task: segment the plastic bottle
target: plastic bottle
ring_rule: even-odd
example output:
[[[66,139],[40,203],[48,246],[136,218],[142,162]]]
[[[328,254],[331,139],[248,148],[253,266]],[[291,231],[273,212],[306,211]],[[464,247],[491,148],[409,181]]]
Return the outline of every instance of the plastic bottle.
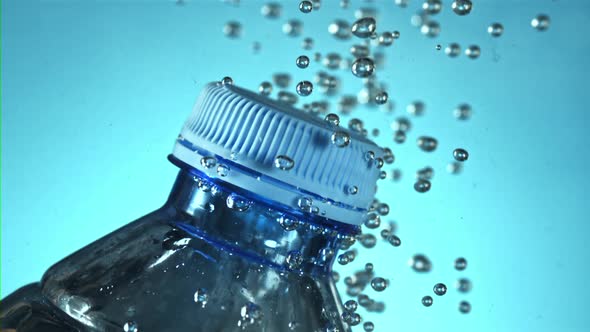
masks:
[[[332,266],[338,250],[352,244],[373,198],[379,171],[376,160],[383,151],[361,135],[344,129],[298,110],[229,84],[212,83],[208,85],[197,100],[194,110],[181,131],[169,160],[181,169],[170,195],[163,207],[119,229],[70,255],[50,268],[40,282],[24,286],[1,301],[0,323],[3,331],[159,331],[349,331],[350,325],[341,319],[343,309],[332,275]],[[334,132],[350,137],[350,144],[343,146],[332,142]]]

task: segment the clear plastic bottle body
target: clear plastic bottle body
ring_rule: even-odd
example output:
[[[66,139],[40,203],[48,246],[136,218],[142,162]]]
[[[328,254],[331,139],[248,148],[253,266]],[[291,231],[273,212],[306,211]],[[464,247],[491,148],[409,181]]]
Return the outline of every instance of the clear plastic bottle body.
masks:
[[[41,283],[27,286],[2,300],[0,317],[3,329],[24,331],[73,331],[315,331],[348,331],[349,327],[340,319],[342,307],[332,276],[331,268],[339,248],[351,240],[358,228],[336,223],[319,223],[309,216],[264,202],[262,197],[227,185],[216,184],[193,171],[181,170],[168,201],[162,208],[135,221],[83,248],[53,266],[44,274]]]

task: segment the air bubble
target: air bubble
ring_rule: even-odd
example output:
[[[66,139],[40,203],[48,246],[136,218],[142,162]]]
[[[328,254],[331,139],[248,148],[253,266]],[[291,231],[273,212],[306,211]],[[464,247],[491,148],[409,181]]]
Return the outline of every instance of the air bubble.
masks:
[[[424,296],[421,301],[424,307],[430,307],[433,303],[433,298],[430,296]]]
[[[210,157],[206,156],[208,157],[202,157],[200,161],[201,165],[205,168],[208,169],[212,168],[216,166],[216,160],[214,157]]]
[[[381,92],[380,92],[375,96],[375,100],[376,104],[381,105],[385,104],[388,100],[388,96],[387,92],[383,91]]]
[[[470,312],[471,310],[471,306],[469,302],[465,301],[461,301],[459,304],[459,311],[464,314],[466,314]]]
[[[264,81],[259,86],[258,90],[260,94],[267,96],[271,94],[272,90],[272,85],[270,82]]]
[[[384,278],[378,277],[377,277],[371,280],[371,286],[375,291],[380,292],[385,290],[387,286],[387,282]]]
[[[492,37],[499,37],[503,34],[504,30],[503,25],[499,23],[493,23],[488,26],[487,31]]]
[[[432,264],[429,259],[425,255],[421,254],[416,254],[409,260],[409,264],[415,272],[419,272],[422,273],[426,272],[430,272],[432,268]]]
[[[425,0],[422,5],[422,8],[426,14],[430,15],[434,15],[438,14],[441,10],[442,8],[442,4],[441,0]]]
[[[466,278],[461,278],[457,280],[456,285],[455,285],[458,291],[462,293],[468,293],[472,288],[472,284],[470,280]]]
[[[459,44],[455,43],[450,43],[445,49],[445,54],[450,57],[453,58],[458,57],[461,53],[461,49]]]
[[[302,48],[305,50],[311,50],[313,48],[314,44],[314,42],[312,38],[306,37],[308,38],[303,39],[302,44]]]
[[[343,131],[335,131],[331,136],[331,142],[336,146],[341,148],[349,145],[351,140],[350,136],[347,132]]]
[[[481,50],[479,46],[475,45],[471,45],[466,49],[465,50],[465,55],[469,57],[471,59],[477,59],[481,54]]]
[[[438,283],[434,285],[433,290],[436,295],[441,296],[446,294],[447,288],[445,284],[442,283]]]
[[[296,63],[297,67],[302,68],[300,69],[306,68],[309,66],[310,60],[307,56],[303,55],[301,55],[296,59]]]
[[[393,246],[395,247],[399,247],[401,244],[401,239],[397,236],[393,234],[389,234],[387,237],[387,241]]]
[[[324,120],[332,125],[337,126],[339,126],[340,120],[339,116],[337,114],[331,113],[329,115],[328,113],[324,119]]]
[[[291,75],[287,73],[277,73],[273,74],[273,81],[277,86],[281,88],[285,88],[288,87],[291,82]]]
[[[309,1],[305,0],[306,1],[301,1],[299,5],[299,8],[302,13],[309,13],[311,12],[313,8],[313,4]]]
[[[139,332],[138,325],[136,322],[132,321],[129,321],[124,324],[123,329],[124,332]]]
[[[461,103],[463,104],[459,104],[453,111],[453,114],[456,119],[461,120],[467,120],[471,117],[472,111],[472,109],[470,105],[465,103]]]
[[[289,252],[285,260],[287,267],[291,270],[296,270],[300,268],[303,262],[303,257],[300,252],[296,251],[292,251],[290,252]]]
[[[356,195],[358,192],[358,187],[354,185],[350,186],[347,186],[347,190],[348,194],[352,195]]]
[[[329,53],[323,58],[322,63],[326,68],[331,69],[336,69],[340,68],[342,57],[337,53]]]
[[[404,131],[399,130],[394,133],[394,141],[399,144],[404,143],[406,139],[406,135]]]
[[[418,179],[427,180],[431,180],[434,174],[434,170],[432,167],[428,166],[418,170],[416,173],[416,178]]]
[[[429,191],[431,187],[431,182],[427,180],[418,179],[414,184],[414,190],[420,193],[424,193]]]
[[[461,257],[460,257],[455,260],[454,265],[456,270],[461,271],[465,270],[467,266],[467,261],[465,258]]]
[[[452,3],[451,7],[454,12],[458,15],[462,16],[466,15],[470,13],[472,9],[472,2],[469,0],[454,0]]]
[[[281,4],[276,2],[272,2],[266,4],[262,6],[261,10],[261,14],[266,17],[271,19],[275,19],[280,17],[281,16],[282,8]]]
[[[419,148],[423,151],[428,152],[433,152],[437,147],[438,143],[436,139],[432,137],[426,136],[420,136],[417,140],[417,144]]]
[[[240,37],[242,32],[242,24],[236,21],[229,21],[224,25],[223,29],[223,33],[229,38],[235,39]]]
[[[333,21],[328,27],[328,32],[333,36],[338,39],[342,40],[346,40],[351,38],[351,31],[349,23],[343,20],[338,19],[338,20]]]
[[[452,162],[448,164],[446,168],[448,173],[455,175],[456,175],[462,172],[463,164],[460,162]]]
[[[432,38],[437,37],[440,33],[441,30],[440,25],[437,21],[431,20],[432,21],[428,21],[423,24],[422,25],[420,29],[421,33],[426,36]]]
[[[202,288],[199,288],[194,294],[194,302],[201,305],[201,306],[203,309],[206,305],[209,297],[207,292],[206,289]]]
[[[344,305],[345,310],[350,311],[348,312],[352,312],[351,313],[356,311],[358,307],[358,303],[354,300],[349,300],[345,302]]]
[[[217,167],[217,174],[221,177],[225,177],[229,174],[230,170],[230,169],[227,165],[221,164]]]
[[[249,326],[259,323],[263,316],[261,308],[257,305],[251,302],[249,302],[241,308],[240,312],[241,318],[237,325],[245,329]]]
[[[379,227],[381,223],[381,220],[379,216],[375,213],[369,213],[367,216],[367,218],[364,223],[365,226],[370,229],[375,229]]]
[[[374,18],[370,17],[365,17],[356,21],[352,26],[351,31],[356,37],[363,38],[367,38],[374,34],[376,29],[376,22]]]
[[[369,77],[373,74],[375,67],[373,60],[369,58],[358,58],[353,64],[351,68],[353,74],[358,77],[363,78]]]
[[[538,31],[544,31],[548,29],[550,24],[550,17],[544,14],[540,14],[531,20],[531,26]]]
[[[252,203],[245,198],[240,196],[233,193],[227,197],[226,202],[227,207],[231,209],[239,212],[243,212],[249,209]]]
[[[303,31],[303,24],[300,20],[292,19],[283,24],[282,29],[285,34],[290,37],[297,37],[301,35]]]
[[[230,77],[225,77],[221,80],[221,84],[224,85],[233,85],[233,79]]]
[[[454,159],[460,162],[463,162],[467,160],[469,156],[468,152],[465,150],[461,148],[458,148],[453,151],[453,155]]]
[[[290,170],[294,167],[295,163],[290,157],[284,155],[280,155],[275,158],[274,162],[274,166],[279,169],[282,170]]]
[[[286,91],[280,91],[277,95],[277,99],[281,102],[291,105],[293,105],[297,103],[298,99],[297,95],[294,94]]]
[[[423,101],[415,101],[411,103],[406,107],[406,111],[410,114],[414,116],[422,116],[424,113],[426,107]]]
[[[297,93],[301,96],[307,96],[311,94],[313,90],[313,84],[309,81],[302,81],[297,84],[296,89]]]
[[[366,322],[363,324],[363,328],[365,332],[373,332],[374,330],[374,323],[370,322]]]

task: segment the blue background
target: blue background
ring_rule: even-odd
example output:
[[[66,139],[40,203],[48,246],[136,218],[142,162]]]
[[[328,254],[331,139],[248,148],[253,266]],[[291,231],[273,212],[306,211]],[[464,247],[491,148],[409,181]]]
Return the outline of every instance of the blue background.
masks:
[[[590,1],[476,1],[472,13],[462,18],[452,13],[449,0],[436,18],[443,29],[438,39],[428,39],[410,24],[410,17],[422,2],[414,1],[404,10],[385,0],[373,2],[380,8],[377,30],[399,30],[402,37],[386,50],[387,63],[377,76],[386,83],[397,108],[392,114],[360,107],[352,115],[364,120],[367,128],[380,127],[379,144],[392,147],[403,176],[400,182],[380,181],[378,197],[391,205],[391,218],[397,221],[403,245],[397,249],[381,242],[374,250],[362,250],[353,265],[340,270],[342,276],[373,261],[377,274],[392,281],[386,292],[368,294],[387,303],[386,314],[364,314],[380,331],[586,331],[590,252],[586,238],[590,231],[587,213],[588,125],[587,95],[590,64]],[[306,71],[295,68],[297,55],[333,51],[345,54],[352,43],[335,41],[327,32],[327,24],[337,17],[352,21],[354,9],[365,2],[351,0],[350,10],[341,9],[336,1],[323,1],[321,10],[305,15],[297,10],[298,1],[284,1],[282,18],[273,21],[259,15],[262,1],[245,1],[238,8],[219,1],[193,1],[179,7],[170,1],[55,1],[3,0],[2,5],[2,297],[29,282],[37,281],[49,266],[66,255],[164,203],[177,171],[165,158],[202,85],[229,74],[239,86],[254,89],[276,71],[291,71],[295,82],[311,78],[321,66],[314,62]],[[394,144],[388,124],[405,112],[405,105],[419,98],[427,105],[425,116],[415,119],[405,145]],[[434,48],[437,43],[479,44],[483,52],[479,59],[450,58]],[[435,169],[432,190],[425,195],[412,190],[414,171],[429,164]],[[462,174],[453,177],[444,170],[454,148],[461,146],[471,152]],[[423,275],[415,274],[407,265],[408,258],[419,251],[430,256],[434,271]],[[446,282],[450,291],[427,309],[420,302],[436,282]],[[289,39],[281,31],[281,24],[291,17],[304,21],[303,36]],[[432,135],[439,139],[439,149],[430,155],[418,150],[414,142],[419,135]],[[222,36],[223,23],[235,18],[244,28],[242,39],[231,40]],[[452,117],[452,109],[461,102],[469,102],[475,110],[471,121],[459,122]],[[530,19],[540,12],[550,14],[551,28],[541,34],[530,27]],[[338,72],[345,92],[356,93],[362,84],[346,70]],[[452,285],[459,276],[469,277],[475,286],[470,294],[457,294]],[[506,27],[503,37],[493,40],[485,30],[495,20]],[[470,264],[462,273],[453,269],[453,260],[464,255]],[[464,298],[474,306],[469,315],[458,314],[457,303]],[[306,36],[315,38],[315,51],[303,51],[299,43]],[[252,54],[252,42],[261,42],[260,54]],[[318,90],[306,100],[320,99]]]

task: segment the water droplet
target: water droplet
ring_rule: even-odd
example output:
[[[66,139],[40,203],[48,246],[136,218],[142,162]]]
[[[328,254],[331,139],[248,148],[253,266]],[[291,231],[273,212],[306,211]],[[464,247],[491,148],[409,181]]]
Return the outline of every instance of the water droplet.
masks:
[[[350,311],[348,312],[352,312],[351,313],[356,311],[358,307],[358,303],[354,300],[349,300],[345,302],[344,305],[345,310]]]
[[[331,138],[331,142],[336,146],[342,148],[340,147],[345,147],[349,145],[351,140],[350,136],[347,132],[343,131],[336,131],[332,133]]]
[[[472,284],[470,280],[466,278],[461,278],[457,280],[456,285],[455,285],[458,291],[462,293],[468,293],[472,288]]]
[[[430,296],[424,296],[421,301],[424,307],[430,307],[433,303],[433,298]]]
[[[463,162],[467,160],[469,156],[468,152],[465,150],[461,148],[458,148],[453,151],[453,155],[454,159],[460,162]]]
[[[240,196],[233,193],[227,197],[226,202],[227,207],[231,209],[236,211],[241,212],[248,210],[252,203],[245,198]]]
[[[365,226],[370,229],[375,229],[379,227],[381,223],[381,221],[380,216],[375,213],[369,213],[368,215],[367,213],[367,218],[364,223]]]
[[[429,191],[431,187],[431,182],[427,180],[419,179],[414,184],[414,190],[420,193],[424,193]]]
[[[469,302],[465,301],[461,301],[459,304],[459,311],[464,314],[466,314],[470,312],[471,310],[471,306]]]
[[[283,24],[282,29],[285,34],[290,37],[297,37],[301,35],[303,31],[303,22],[300,21],[296,19],[292,19]]]
[[[352,26],[351,30],[353,34],[357,37],[362,38],[367,38],[374,34],[376,29],[376,22],[374,18],[370,17],[365,17],[356,21]]]
[[[432,167],[428,166],[418,170],[416,173],[416,178],[418,179],[427,180],[431,180],[434,174],[434,170]]]
[[[377,277],[371,280],[371,286],[375,291],[380,292],[386,289],[387,285],[387,281],[383,278],[379,277]]]
[[[224,25],[223,29],[223,33],[229,38],[235,39],[240,37],[242,32],[242,24],[236,21],[229,21]]]
[[[437,37],[440,33],[441,30],[440,25],[437,21],[431,20],[422,24],[421,28],[420,29],[421,33],[426,36],[432,38]]]
[[[203,309],[206,305],[208,301],[209,296],[208,295],[206,289],[202,288],[199,288],[194,294],[194,302],[198,304],[201,304],[201,306]]]
[[[454,0],[452,3],[451,7],[454,12],[458,15],[462,16],[466,15],[470,13],[472,8],[472,2],[469,0]]]
[[[310,60],[307,56],[303,55],[301,55],[296,59],[296,63],[297,67],[302,68],[306,68],[309,66]]]
[[[540,14],[531,20],[531,26],[537,30],[538,31],[544,31],[548,29],[550,24],[550,17],[544,14]]]
[[[266,81],[263,81],[259,86],[258,90],[260,94],[267,96],[271,94],[272,90],[272,85],[270,82]]]
[[[369,77],[373,74],[375,66],[373,61],[369,58],[358,58],[353,64],[351,68],[353,74],[358,77],[363,78]]]
[[[221,84],[224,85],[233,85],[233,79],[230,77],[226,77],[228,76],[224,77],[221,81]]]
[[[456,259],[454,265],[456,270],[461,271],[465,270],[467,266],[467,260],[464,258],[462,257],[460,257]]]
[[[382,105],[386,103],[388,100],[388,96],[387,92],[383,91],[381,92],[379,92],[375,97],[375,101],[378,105]]]
[[[387,237],[387,241],[393,246],[395,247],[399,247],[401,244],[401,239],[397,236],[393,234],[389,234]]]
[[[414,271],[419,272],[430,272],[432,268],[432,264],[428,258],[425,255],[421,254],[416,254],[408,262]]]
[[[307,96],[311,94],[313,90],[313,85],[311,82],[307,81],[302,81],[297,84],[296,89],[297,93],[301,96]]]
[[[277,73],[273,74],[273,81],[277,86],[281,88],[285,88],[288,87],[291,82],[291,75],[287,73]]]
[[[300,252],[296,251],[292,251],[290,252],[289,252],[285,260],[287,267],[291,270],[296,270],[300,268],[303,262],[303,257]]]
[[[471,59],[477,59],[481,54],[481,50],[479,46],[475,45],[471,45],[466,49],[465,50],[465,55],[469,57]]]
[[[504,31],[503,25],[499,23],[493,23],[488,26],[487,31],[492,37],[498,37],[502,35]]]
[[[447,288],[445,284],[442,283],[438,283],[434,285],[433,290],[436,295],[441,296],[446,294]]]
[[[299,5],[299,8],[302,13],[309,13],[311,12],[313,8],[313,4],[309,1],[305,0],[306,1],[301,1]]]
[[[297,103],[298,99],[297,95],[294,94],[286,91],[280,91],[277,95],[277,99],[281,102],[291,105],[293,105]]]
[[[460,55],[461,51],[460,45],[456,43],[450,43],[445,49],[445,54],[452,58],[454,58]]]
[[[417,140],[417,144],[419,148],[423,151],[427,152],[431,152],[435,150],[437,147],[438,143],[436,139],[432,137],[426,136],[420,136]]]
[[[463,164],[459,162],[452,162],[447,165],[447,172],[448,172],[454,175],[461,173],[463,166]]]
[[[139,331],[137,323],[133,321],[129,321],[124,324],[123,329],[124,332],[137,332]]]
[[[328,113],[324,119],[324,120],[332,125],[337,126],[339,126],[340,120],[339,116],[337,114],[331,113],[329,115]]]
[[[453,110],[453,114],[457,120],[468,120],[471,116],[472,113],[472,109],[470,105],[465,103],[461,103]]]
[[[442,4],[441,0],[425,0],[422,5],[422,8],[426,14],[432,15],[436,15],[440,12],[442,8]]]
[[[275,19],[280,17],[281,16],[282,8],[281,4],[276,2],[272,2],[266,4],[262,6],[261,10],[261,14],[266,17],[271,19]]]
[[[346,40],[351,38],[351,31],[349,23],[343,20],[337,19],[339,20],[334,20],[328,27],[328,32],[333,36],[338,39],[342,40]]]
[[[221,177],[225,177],[229,174],[230,170],[230,169],[227,165],[221,164],[217,167],[217,174]]]
[[[212,168],[216,166],[216,160],[214,157],[210,157],[206,156],[208,157],[202,157],[200,161],[201,165],[205,168],[208,169]]]

